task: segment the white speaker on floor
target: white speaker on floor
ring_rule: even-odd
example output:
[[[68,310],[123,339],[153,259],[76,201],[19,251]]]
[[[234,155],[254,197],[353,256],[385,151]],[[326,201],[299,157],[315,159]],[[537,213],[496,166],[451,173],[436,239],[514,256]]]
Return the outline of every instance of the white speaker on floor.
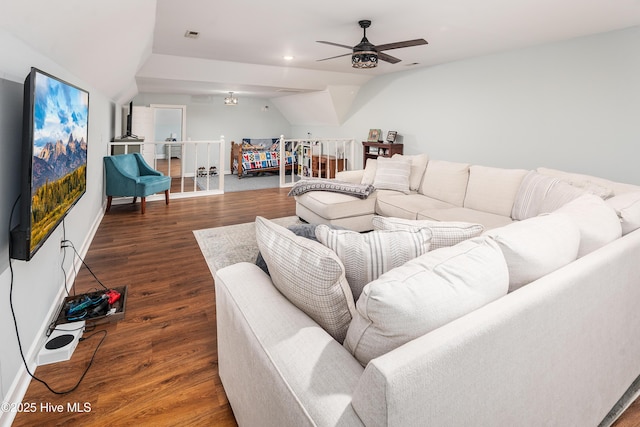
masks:
[[[80,320],[79,322],[69,323],[57,325],[55,329],[47,339],[45,344],[38,355],[38,366],[69,360],[78,344],[84,330],[85,322]]]

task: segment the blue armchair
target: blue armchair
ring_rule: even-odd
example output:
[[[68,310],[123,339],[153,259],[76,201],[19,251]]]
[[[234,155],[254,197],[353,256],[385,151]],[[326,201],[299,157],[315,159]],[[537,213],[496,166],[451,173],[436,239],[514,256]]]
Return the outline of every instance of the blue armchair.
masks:
[[[109,156],[104,157],[105,172],[106,178],[106,194],[108,198],[107,203],[106,212],[109,212],[113,196],[134,196],[133,203],[136,202],[137,197],[141,197],[141,213],[145,214],[146,200],[147,196],[164,191],[166,204],[169,205],[169,191],[171,184],[171,178],[153,169],[147,164],[139,153],[128,154]]]

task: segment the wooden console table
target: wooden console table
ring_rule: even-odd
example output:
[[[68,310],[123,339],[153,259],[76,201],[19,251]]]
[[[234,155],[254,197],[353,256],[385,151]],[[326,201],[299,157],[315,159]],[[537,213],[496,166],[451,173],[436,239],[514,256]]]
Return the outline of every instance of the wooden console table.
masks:
[[[312,163],[311,167],[313,176],[323,178],[335,178],[336,171],[344,171],[346,163],[346,159],[342,158],[338,159],[334,156],[321,155],[312,155]]]
[[[363,167],[365,167],[367,159],[374,159],[378,157],[391,157],[395,154],[403,154],[403,144],[399,143],[393,143],[371,142],[363,141]]]

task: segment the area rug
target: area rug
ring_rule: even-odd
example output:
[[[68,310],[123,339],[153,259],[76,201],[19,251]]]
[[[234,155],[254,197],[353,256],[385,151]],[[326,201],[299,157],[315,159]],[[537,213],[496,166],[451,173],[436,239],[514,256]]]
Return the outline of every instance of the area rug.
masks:
[[[211,272],[214,276],[216,271],[226,266],[245,261],[254,263],[258,254],[255,230],[255,222],[246,223],[193,231],[200,248]],[[274,222],[285,227],[292,225],[301,223],[297,216],[291,216],[271,220]]]

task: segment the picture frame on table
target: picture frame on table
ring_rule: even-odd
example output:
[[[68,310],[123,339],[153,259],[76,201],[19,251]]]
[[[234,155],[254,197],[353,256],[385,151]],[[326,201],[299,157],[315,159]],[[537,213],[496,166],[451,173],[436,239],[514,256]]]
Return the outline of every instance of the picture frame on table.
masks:
[[[381,138],[382,134],[381,129],[370,129],[369,132],[367,142],[377,142],[381,140]]]
[[[394,143],[396,139],[397,135],[397,131],[388,131],[387,135],[386,142],[390,143]]]

